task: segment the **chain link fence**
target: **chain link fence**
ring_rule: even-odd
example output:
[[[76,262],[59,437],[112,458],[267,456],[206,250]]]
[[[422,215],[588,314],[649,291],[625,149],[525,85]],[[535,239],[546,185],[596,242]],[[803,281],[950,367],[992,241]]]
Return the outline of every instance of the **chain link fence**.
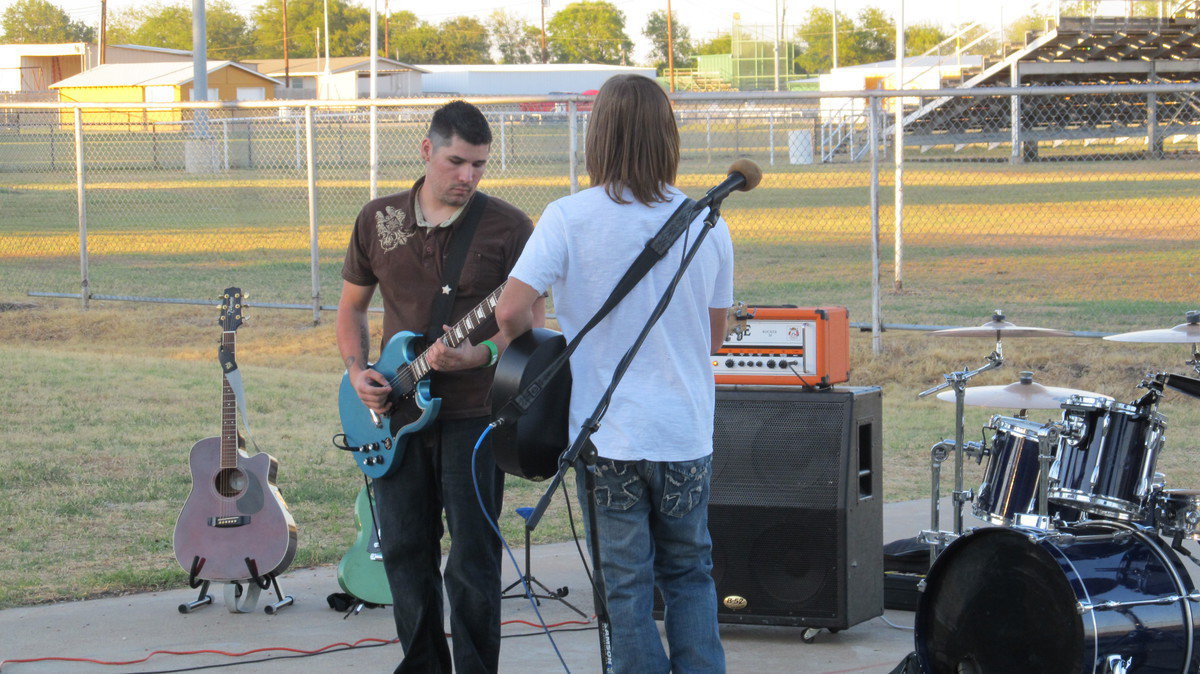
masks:
[[[758,189],[730,197],[722,209],[735,237],[737,298],[754,304],[849,305],[853,321],[871,322],[875,295],[881,322],[896,325],[969,325],[982,323],[999,307],[1016,323],[1101,332],[1172,325],[1197,304],[1196,260],[1200,258],[1200,84],[1141,85],[921,91],[781,94],[679,94],[674,97],[684,148],[677,185],[694,198],[721,180],[732,160],[750,157],[766,174]],[[417,150],[438,100],[380,101],[373,114],[367,102],[275,102],[114,106],[0,103],[0,302],[28,301],[29,293],[74,296],[82,300],[132,298],[183,301],[207,298],[231,284],[249,291],[255,303],[319,309],[337,304],[342,258],[356,211],[372,196],[405,189],[423,172]],[[494,142],[482,189],[537,216],[550,201],[588,185],[582,156],[591,100],[584,98],[474,99],[492,122]],[[897,135],[896,106],[901,99],[904,124]],[[898,135],[904,147],[899,168],[894,158]]]

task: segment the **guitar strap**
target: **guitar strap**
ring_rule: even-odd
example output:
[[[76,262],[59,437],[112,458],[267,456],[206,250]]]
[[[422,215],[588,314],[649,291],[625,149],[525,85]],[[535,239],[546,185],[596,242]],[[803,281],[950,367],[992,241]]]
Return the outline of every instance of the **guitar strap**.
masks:
[[[645,247],[618,282],[603,305],[559,355],[534,379],[528,384],[496,415],[498,419],[510,421],[524,414],[558,372],[564,366],[582,338],[604,318],[636,285],[655,264],[664,257],[673,245],[706,206],[702,206],[696,201],[687,197],[667,220],[657,234],[646,243]]]
[[[222,345],[218,350],[218,358],[223,370],[223,376],[233,392],[242,422],[245,427],[247,438],[258,452],[257,442],[253,439],[245,398],[243,381],[234,356]]]
[[[430,323],[425,333],[426,346],[443,334],[443,325],[449,324],[450,316],[458,289],[458,285],[470,245],[489,199],[487,195],[477,190],[463,219],[453,230],[443,268],[441,291],[436,297],[431,313]]]

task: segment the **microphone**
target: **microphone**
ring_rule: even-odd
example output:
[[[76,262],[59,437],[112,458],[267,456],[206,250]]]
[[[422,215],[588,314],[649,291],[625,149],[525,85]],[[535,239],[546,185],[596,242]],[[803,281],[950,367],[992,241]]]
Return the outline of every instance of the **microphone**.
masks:
[[[699,202],[699,206],[711,206],[719,204],[733,191],[750,191],[758,185],[762,177],[762,171],[755,163],[747,159],[739,159],[729,167],[727,178],[721,183],[711,188]]]

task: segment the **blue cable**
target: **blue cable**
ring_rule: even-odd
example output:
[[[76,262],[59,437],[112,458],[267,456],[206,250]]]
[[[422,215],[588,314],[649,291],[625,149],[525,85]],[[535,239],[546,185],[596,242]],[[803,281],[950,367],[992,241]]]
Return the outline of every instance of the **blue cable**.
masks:
[[[471,474],[477,500],[486,521],[500,540],[512,563],[525,590],[525,596],[530,602],[539,621],[555,652],[567,673],[571,674],[569,668],[540,612],[524,573],[521,570],[514,554],[502,534],[497,523],[492,520],[482,498],[476,470],[476,458],[480,447],[483,441],[495,426],[495,424],[489,424],[484,430],[475,444],[471,457]]]

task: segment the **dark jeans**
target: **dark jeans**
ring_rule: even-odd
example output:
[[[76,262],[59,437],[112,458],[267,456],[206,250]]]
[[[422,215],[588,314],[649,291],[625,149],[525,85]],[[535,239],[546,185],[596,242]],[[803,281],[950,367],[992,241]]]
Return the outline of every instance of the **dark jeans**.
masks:
[[[445,588],[449,599],[454,671],[465,674],[497,671],[500,645],[500,584],[501,544],[480,511],[470,471],[472,450],[488,419],[472,419],[440,422],[409,440],[396,473],[375,481],[381,528],[381,546],[392,596],[398,634],[405,656],[395,672],[451,672],[451,656],[444,629],[440,541],[443,535],[442,515],[443,509],[452,541],[444,576]],[[503,497],[504,474],[495,467],[489,439],[484,441],[476,460],[479,487],[493,521],[498,515]]]

